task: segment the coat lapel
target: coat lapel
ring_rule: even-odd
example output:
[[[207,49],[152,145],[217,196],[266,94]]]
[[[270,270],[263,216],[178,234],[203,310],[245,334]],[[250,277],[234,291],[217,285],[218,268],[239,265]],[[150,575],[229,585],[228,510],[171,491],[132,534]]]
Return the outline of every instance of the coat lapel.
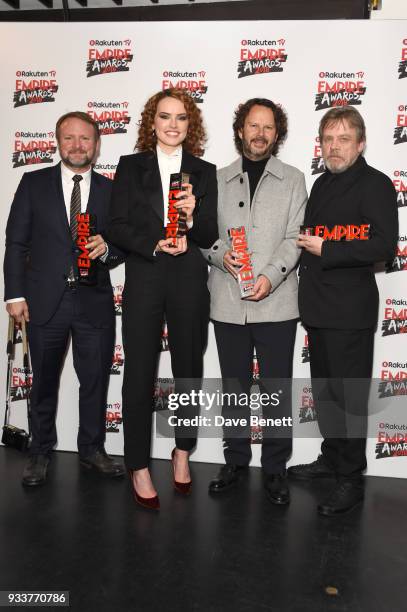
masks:
[[[200,160],[184,150],[183,149],[181,167],[181,172],[187,172],[190,176],[190,182],[193,187],[193,193],[198,201],[202,196],[205,192],[205,186],[202,180],[203,176],[200,167]]]
[[[149,151],[140,155],[137,163],[143,167],[143,171],[141,175],[141,179],[143,190],[153,211],[157,214],[163,224],[164,222],[164,217],[163,192],[157,157],[155,153]]]
[[[99,179],[99,175],[92,169],[91,175],[90,190],[87,205],[86,211],[91,214],[96,215],[96,212],[97,207],[96,204],[100,199],[100,193],[101,187]],[[99,219],[96,216],[96,226],[98,226]]]
[[[162,186],[157,157],[154,152],[146,152],[138,156],[137,163],[142,166],[143,170],[141,178],[144,193],[146,194],[151,207],[158,216],[164,225],[164,200]],[[190,177],[190,181],[193,186],[193,192],[197,199],[204,193],[206,187],[202,183],[202,173],[199,166],[199,160],[183,150],[181,166],[181,171],[189,173]]]

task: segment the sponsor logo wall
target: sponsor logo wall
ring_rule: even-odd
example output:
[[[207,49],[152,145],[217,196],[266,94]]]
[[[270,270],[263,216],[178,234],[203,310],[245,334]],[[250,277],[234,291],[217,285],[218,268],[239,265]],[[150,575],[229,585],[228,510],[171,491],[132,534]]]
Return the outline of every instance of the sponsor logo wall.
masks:
[[[380,302],[371,397],[374,407],[369,427],[368,474],[406,476],[407,297],[407,91],[407,21],[308,22],[306,31],[295,22],[271,22],[183,23],[180,40],[168,37],[168,23],[46,24],[0,24],[2,61],[0,72],[5,93],[0,100],[3,178],[0,223],[4,230],[13,194],[23,174],[59,162],[54,131],[57,117],[70,110],[85,110],[98,122],[102,133],[101,151],[94,169],[113,180],[120,155],[133,152],[140,112],[147,98],[156,91],[174,86],[186,89],[202,108],[209,135],[205,158],[221,167],[238,157],[233,147],[232,122],[235,106],[251,97],[267,97],[284,106],[289,116],[289,137],[279,153],[282,160],[303,170],[309,188],[324,169],[317,127],[324,112],[333,106],[354,105],[366,119],[368,142],[365,159],[392,179],[398,195],[400,225],[398,247],[394,260],[377,270]],[[297,433],[292,462],[302,462],[315,458],[319,445],[309,374],[309,356],[306,332],[299,323],[295,351],[294,376],[300,380],[293,392],[294,429]],[[107,451],[122,454],[121,392],[124,358],[121,328],[122,293],[124,288],[124,265],[111,273],[117,328],[106,414]],[[59,449],[76,450],[78,385],[69,354],[62,376],[58,417]],[[164,325],[157,383],[152,393],[154,409],[163,410],[173,386],[167,331]],[[31,372],[26,380],[22,368],[21,347],[17,343],[12,385],[13,423],[25,427],[25,397],[31,382]],[[194,459],[219,463],[223,460],[221,439],[200,438]],[[212,328],[205,358],[205,375],[212,378],[221,376]],[[155,436],[152,454],[157,457],[168,457],[172,441]],[[7,316],[0,318],[0,333],[6,341]],[[253,464],[259,465],[259,444],[253,444]],[[342,40],[346,27],[347,46],[332,45],[332,40]],[[6,368],[2,368],[0,390],[4,394]],[[253,442],[258,442],[261,432],[252,430]],[[258,370],[254,359],[254,380]]]

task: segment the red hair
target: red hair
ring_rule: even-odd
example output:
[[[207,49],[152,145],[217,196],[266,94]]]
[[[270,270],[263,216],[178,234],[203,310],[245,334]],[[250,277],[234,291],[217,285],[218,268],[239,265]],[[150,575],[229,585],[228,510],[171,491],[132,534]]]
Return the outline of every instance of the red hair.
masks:
[[[171,97],[177,99],[183,104],[188,117],[189,124],[186,138],[182,144],[184,149],[193,155],[200,157],[204,154],[204,145],[207,139],[206,133],[201,112],[189,94],[185,89],[170,88],[159,92],[149,98],[144,107],[139,124],[138,138],[135,148],[139,151],[155,151],[157,143],[157,138],[153,126],[154,120],[159,102],[166,97]]]

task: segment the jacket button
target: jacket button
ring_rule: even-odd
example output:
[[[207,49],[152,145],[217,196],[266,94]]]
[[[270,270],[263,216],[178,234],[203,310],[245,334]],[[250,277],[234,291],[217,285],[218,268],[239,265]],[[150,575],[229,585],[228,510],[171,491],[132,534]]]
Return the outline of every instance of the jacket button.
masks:
[[[239,202],[239,207],[244,207],[244,202],[242,201]]]
[[[241,176],[240,179],[240,184],[243,184],[244,180]]]
[[[218,249],[218,245],[214,245],[212,248],[212,250],[216,251]]]
[[[281,269],[282,273],[285,273],[286,271],[286,267],[283,266]]]
[[[305,265],[303,266],[302,267],[303,270],[307,270],[309,268]]]
[[[211,255],[208,255],[208,260],[211,261],[212,257],[211,259]]]

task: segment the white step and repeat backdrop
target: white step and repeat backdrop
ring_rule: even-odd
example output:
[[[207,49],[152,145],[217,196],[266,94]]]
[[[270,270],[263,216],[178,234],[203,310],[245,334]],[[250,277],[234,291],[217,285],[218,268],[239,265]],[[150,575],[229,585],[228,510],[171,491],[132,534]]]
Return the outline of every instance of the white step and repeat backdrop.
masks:
[[[280,154],[282,160],[300,168],[306,175],[308,190],[323,168],[317,133],[319,119],[330,106],[355,104],[366,120],[368,137],[367,162],[390,175],[398,192],[400,231],[397,257],[377,275],[381,298],[375,349],[374,374],[371,396],[374,415],[370,420],[368,451],[368,474],[405,477],[407,461],[407,353],[406,349],[407,311],[407,21],[313,21],[263,22],[12,24],[1,24],[1,140],[2,194],[0,224],[4,230],[12,197],[22,174],[58,162],[54,126],[59,115],[71,110],[85,110],[99,122],[103,135],[96,171],[113,178],[120,155],[132,152],[136,138],[137,124],[143,104],[153,92],[172,86],[188,88],[202,109],[210,136],[205,158],[221,167],[236,158],[232,135],[232,116],[237,104],[251,97],[267,97],[283,105],[289,115],[289,136]],[[294,376],[304,379],[294,393],[293,410],[297,433],[292,462],[307,461],[315,458],[320,442],[312,406],[306,333],[299,324],[295,353]],[[117,334],[107,409],[107,451],[122,454],[121,389],[124,356],[121,343],[121,296],[124,280],[123,265],[111,273],[116,307]],[[69,352],[61,381],[58,417],[59,450],[76,450],[78,386]],[[17,359],[12,376],[12,421],[25,427],[25,381]],[[200,438],[194,460],[221,462],[223,458],[221,440]],[[170,388],[171,371],[168,351],[162,350],[156,399],[159,406]],[[212,327],[205,362],[205,377],[219,377],[219,367]],[[153,445],[153,456],[168,458],[172,441],[157,437]],[[4,349],[1,387],[4,400],[6,355]],[[1,333],[5,347],[7,316],[1,317]],[[259,465],[259,446],[254,444],[254,465]]]

